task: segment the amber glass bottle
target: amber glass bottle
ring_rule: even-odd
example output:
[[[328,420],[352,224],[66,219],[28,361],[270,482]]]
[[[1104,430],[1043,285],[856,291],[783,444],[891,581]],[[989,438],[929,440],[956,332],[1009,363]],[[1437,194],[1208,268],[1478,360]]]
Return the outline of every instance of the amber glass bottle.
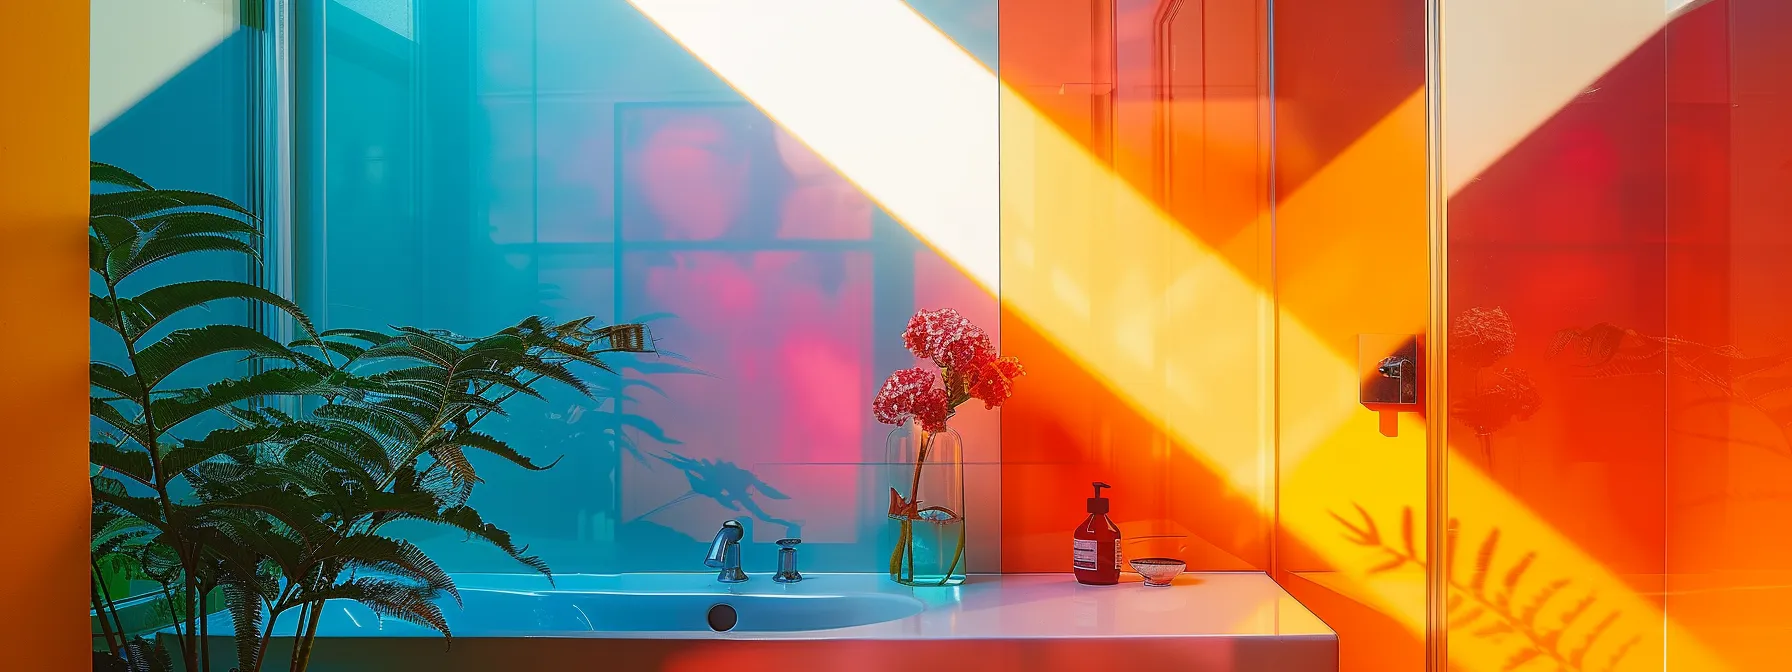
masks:
[[[1088,518],[1073,532],[1073,570],[1078,583],[1090,585],[1113,585],[1118,583],[1120,568],[1120,532],[1107,515],[1110,509],[1109,500],[1102,496],[1101,489],[1112,487],[1105,483],[1094,482],[1095,496],[1087,500]]]

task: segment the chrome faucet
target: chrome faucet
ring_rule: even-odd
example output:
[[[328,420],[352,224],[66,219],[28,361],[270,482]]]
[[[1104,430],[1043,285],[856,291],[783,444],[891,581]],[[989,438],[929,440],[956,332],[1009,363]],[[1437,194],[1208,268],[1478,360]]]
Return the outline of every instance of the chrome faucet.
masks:
[[[778,569],[773,578],[774,582],[781,583],[791,583],[803,581],[803,577],[796,568],[796,546],[802,542],[797,538],[787,538],[776,541],[780,549],[778,553]]]
[[[730,519],[724,522],[714,538],[704,561],[706,566],[720,569],[716,579],[723,583],[735,583],[747,581],[748,577],[741,568],[741,553],[739,545],[744,535],[744,529],[739,521]]]

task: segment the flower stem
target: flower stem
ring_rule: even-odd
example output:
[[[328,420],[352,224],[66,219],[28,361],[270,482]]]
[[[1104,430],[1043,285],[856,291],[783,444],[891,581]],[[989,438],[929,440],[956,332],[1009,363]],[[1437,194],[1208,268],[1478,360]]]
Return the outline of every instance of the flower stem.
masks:
[[[917,430],[922,433],[908,499],[908,504],[915,509],[918,516],[918,502],[917,498],[919,482],[921,478],[922,470],[935,434],[920,429],[917,425]]]

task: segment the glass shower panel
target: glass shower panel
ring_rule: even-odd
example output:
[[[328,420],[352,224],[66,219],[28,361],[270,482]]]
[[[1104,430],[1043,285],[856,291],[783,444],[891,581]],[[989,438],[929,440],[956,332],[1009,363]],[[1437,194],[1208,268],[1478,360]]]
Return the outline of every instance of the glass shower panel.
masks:
[[[898,338],[916,308],[955,307],[994,331],[995,300],[888,214],[797,135],[756,106],[750,89],[736,90],[632,3],[621,0],[448,0],[427,2],[322,2],[300,25],[310,69],[301,73],[299,275],[302,303],[330,328],[404,325],[486,334],[531,315],[649,323],[662,354],[617,361],[619,394],[587,400],[565,389],[517,405],[497,430],[529,457],[558,464],[539,474],[481,462],[473,504],[561,572],[702,570],[701,552],[723,519],[738,518],[749,528],[745,564],[769,568],[778,538],[802,536],[805,571],[873,571],[878,568],[873,480],[887,430],[868,413],[871,395],[889,371],[915,365]],[[452,571],[517,571],[514,563],[455,534],[417,528],[410,534]],[[958,7],[927,7],[969,43],[993,45],[993,29]],[[999,447],[992,420],[967,411],[964,430],[991,463]],[[988,500],[987,525],[997,522],[994,469],[985,466],[971,496]],[[996,542],[969,548],[972,571],[994,569]]]

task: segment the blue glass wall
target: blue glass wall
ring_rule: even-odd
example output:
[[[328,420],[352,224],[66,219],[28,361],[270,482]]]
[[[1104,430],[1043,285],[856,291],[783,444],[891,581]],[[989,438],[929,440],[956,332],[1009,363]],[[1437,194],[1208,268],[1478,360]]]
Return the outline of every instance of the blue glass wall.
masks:
[[[405,325],[487,334],[530,315],[649,322],[665,355],[623,361],[626,397],[590,400],[565,390],[516,404],[498,431],[532,458],[561,461],[548,472],[524,472],[498,461],[476,462],[482,482],[471,502],[491,521],[511,531],[559,572],[701,570],[701,550],[723,519],[738,518],[751,528],[745,559],[749,572],[772,566],[775,539],[801,535],[805,570],[877,571],[876,530],[882,516],[873,481],[887,431],[869,415],[870,398],[888,371],[913,365],[898,336],[915,309],[953,306],[994,330],[996,302],[934,254],[829,166],[622,0],[354,0],[316,4],[297,19],[298,87],[295,253],[299,301],[329,328]],[[961,3],[917,2],[914,6],[986,63],[995,62],[994,0]],[[451,571],[524,571],[501,554],[440,530],[408,531]],[[973,539],[972,569],[993,570],[994,537],[980,554]]]
[[[251,149],[254,129],[251,90],[257,65],[251,36],[232,7],[208,6],[204,8],[132,5],[97,0],[93,6],[92,76],[96,89],[90,137],[92,159],[125,168],[157,188],[204,191],[253,207],[252,191],[258,178]],[[199,279],[258,280],[258,271],[236,253],[200,253],[183,256],[179,262],[157,264],[130,278],[119,290],[129,296],[151,287]],[[173,315],[143,336],[140,346],[155,342],[173,330],[209,324],[251,325],[251,315],[242,302],[223,301]],[[239,352],[208,357],[176,371],[160,386],[165,389],[199,386],[248,372]],[[92,359],[130,370],[127,353],[118,334],[94,321],[89,329]],[[109,564],[102,572],[114,598],[154,591],[157,585],[145,579],[125,584],[125,574]],[[181,431],[201,435],[223,420],[209,416],[186,424]],[[117,431],[93,420],[94,440],[117,441]],[[103,293],[106,285],[95,276],[92,290]]]

